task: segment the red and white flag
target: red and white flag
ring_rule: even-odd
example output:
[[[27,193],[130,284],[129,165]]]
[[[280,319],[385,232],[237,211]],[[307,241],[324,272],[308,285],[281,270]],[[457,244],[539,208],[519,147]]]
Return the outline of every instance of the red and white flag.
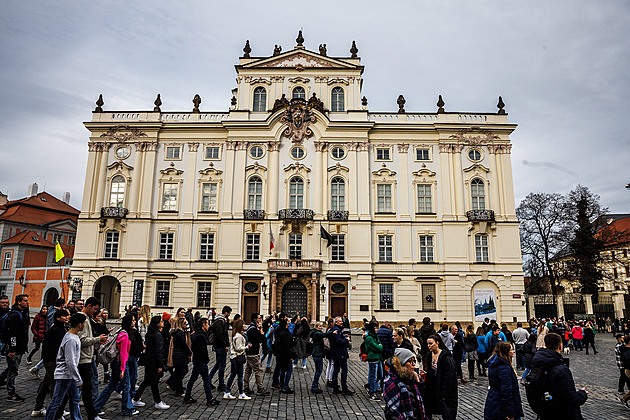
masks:
[[[275,239],[272,231],[270,227],[270,253],[275,247]]]

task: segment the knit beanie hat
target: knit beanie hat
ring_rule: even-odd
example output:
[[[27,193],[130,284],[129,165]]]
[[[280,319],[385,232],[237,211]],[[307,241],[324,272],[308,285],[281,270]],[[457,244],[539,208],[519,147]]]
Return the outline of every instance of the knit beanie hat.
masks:
[[[401,365],[405,365],[406,362],[415,357],[414,353],[407,349],[403,348],[396,348],[394,354],[400,361]]]
[[[164,321],[168,321],[171,317],[170,313],[164,312],[162,316],[162,318]]]

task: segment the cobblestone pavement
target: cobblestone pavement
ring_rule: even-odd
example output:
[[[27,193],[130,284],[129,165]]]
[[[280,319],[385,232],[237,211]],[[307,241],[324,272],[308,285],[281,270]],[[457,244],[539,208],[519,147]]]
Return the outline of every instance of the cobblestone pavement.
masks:
[[[367,364],[359,361],[357,352],[361,338],[357,336],[352,338],[355,344],[349,360],[349,386],[357,393],[350,397],[334,395],[322,384],[323,394],[313,395],[309,391],[314,371],[312,359],[308,360],[307,369],[294,369],[291,385],[296,394],[287,395],[274,391],[266,397],[254,397],[249,401],[223,401],[215,408],[207,408],[200,378],[193,391],[193,395],[200,403],[184,406],[181,399],[168,392],[164,383],[160,385],[163,400],[172,407],[167,411],[154,410],[149,389],[142,395],[147,406],[139,408],[141,414],[133,418],[146,419],[157,417],[161,419],[192,419],[203,418],[240,419],[333,419],[337,420],[352,419],[383,419],[382,402],[371,402],[362,388],[367,381]],[[609,420],[630,418],[630,411],[619,403],[617,389],[618,371],[615,364],[613,336],[598,334],[597,339],[598,355],[575,351],[570,354],[572,371],[578,388],[585,387],[589,392],[589,399],[581,410],[585,419],[605,418]],[[24,419],[30,416],[39,382],[27,372],[29,366],[23,361],[17,383],[18,393],[27,399],[22,403],[6,402],[6,388],[0,388],[0,419]],[[487,378],[481,378],[459,387],[458,419],[482,419],[484,403],[487,392]],[[120,401],[111,399],[105,406],[105,419],[120,419]],[[524,401],[525,419],[535,419],[525,399],[524,388],[520,390]],[[265,387],[270,388],[272,374],[265,374],[263,378]],[[139,368],[139,377],[143,376],[143,368]],[[3,359],[1,367],[7,366]],[[237,391],[234,383],[233,394]],[[252,377],[252,389],[255,388]]]

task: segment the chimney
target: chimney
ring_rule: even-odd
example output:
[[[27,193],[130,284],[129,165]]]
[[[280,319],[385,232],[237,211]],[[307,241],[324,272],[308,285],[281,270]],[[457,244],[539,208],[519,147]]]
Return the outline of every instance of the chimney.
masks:
[[[67,204],[69,205],[70,203],[70,192],[64,192],[63,195],[62,201]]]
[[[8,195],[4,194],[5,193],[0,192],[0,205],[3,205],[7,203],[8,199]]]
[[[29,184],[27,193],[28,197],[32,197],[37,195],[38,191],[38,184],[36,183],[31,183],[33,184]]]

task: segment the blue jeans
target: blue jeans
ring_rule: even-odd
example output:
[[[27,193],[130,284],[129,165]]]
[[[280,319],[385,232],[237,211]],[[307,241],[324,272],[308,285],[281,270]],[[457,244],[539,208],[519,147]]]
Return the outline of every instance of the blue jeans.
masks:
[[[334,359],[333,382],[333,389],[339,389],[338,378],[339,373],[341,370],[341,387],[342,391],[348,391],[347,382],[348,367],[347,364],[347,358],[343,358],[339,359]]]
[[[581,350],[583,349],[582,340],[583,339],[579,339],[575,338],[573,339],[574,343],[574,346],[577,351],[577,349]]]
[[[307,358],[303,358],[301,364],[303,365],[301,366],[306,366],[307,362]],[[295,359],[293,362],[293,366],[297,366],[298,362],[299,364],[299,359]]]
[[[236,357],[230,360],[231,364],[231,371],[226,387],[226,392],[230,392],[230,391],[234,378],[237,377],[238,386],[239,394],[244,394],[243,386],[243,382],[244,366],[245,365],[237,363]]]
[[[121,382],[123,387],[122,392],[122,398],[121,415],[130,415],[134,412],[134,408],[130,394],[129,364],[126,367],[125,373],[122,379],[120,379],[120,368],[121,366],[120,361],[117,360],[111,363],[111,379],[107,386],[100,394],[94,404],[96,411],[100,412],[112,393],[116,388],[119,382]]]
[[[69,406],[71,414],[71,418],[75,420],[82,420],[79,404],[79,389],[73,379],[57,379],[55,385],[54,392],[52,396],[51,401],[46,411],[45,420],[54,420],[58,410],[62,405],[65,396],[68,394],[70,403]]]
[[[369,391],[374,393],[378,391],[380,382],[379,382],[382,377],[383,372],[382,369],[383,364],[379,361],[375,362],[369,362],[369,372],[368,377]]]
[[[186,391],[184,399],[190,399],[193,386],[199,376],[201,376],[203,383],[207,402],[210,402],[213,398],[210,385],[210,379],[208,371],[208,365],[203,363],[193,365],[193,367],[190,378],[188,382]]]
[[[516,354],[517,368],[524,368],[525,366],[525,355],[523,350],[524,346],[524,344],[517,344],[515,345],[516,349]]]
[[[526,377],[531,370],[529,367],[526,367],[524,372],[523,373],[521,380],[525,380]]]
[[[130,392],[132,398],[135,394],[135,388],[137,381],[138,358],[130,354],[127,363],[127,367],[129,375],[130,387]],[[122,393],[123,388],[122,383],[118,383],[120,384],[116,387],[116,392]]]
[[[99,381],[97,365],[96,360],[95,358],[92,359],[91,368],[91,372],[92,394],[92,400],[94,401],[98,398],[99,392]]]
[[[319,389],[319,380],[321,375],[323,371],[323,358],[321,357],[313,357],[313,359],[315,366],[315,371],[314,378],[312,383],[311,390],[315,390]]]
[[[282,390],[286,390],[289,389],[289,382],[292,374],[293,368],[291,360],[284,363],[280,364],[279,379],[279,383]]]
[[[224,375],[226,364],[226,356],[227,356],[225,348],[215,348],[214,350],[216,354],[216,362],[209,374],[210,376],[210,381],[212,381],[214,374],[218,372],[219,385],[224,385]]]

